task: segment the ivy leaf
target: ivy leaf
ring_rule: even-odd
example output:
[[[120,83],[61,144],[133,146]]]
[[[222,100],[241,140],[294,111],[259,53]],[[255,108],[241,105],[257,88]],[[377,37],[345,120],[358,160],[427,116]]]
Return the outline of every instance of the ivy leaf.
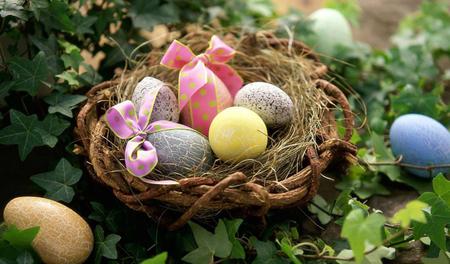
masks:
[[[16,259],[17,263],[22,264],[31,264],[35,263],[33,256],[29,251],[23,251],[23,252],[19,254],[19,255]]]
[[[373,246],[377,246],[381,244],[383,235],[382,228],[385,222],[385,218],[380,214],[370,214],[367,218],[362,210],[357,209],[350,212],[345,219],[341,233],[341,237],[347,238],[352,249],[357,263],[361,263],[363,259],[365,248],[366,242],[371,244]]]
[[[321,224],[325,224],[329,223],[332,219],[330,210],[330,206],[320,195],[316,195],[312,200],[310,204],[308,204],[308,209],[311,213],[316,214]],[[325,210],[326,212],[322,211]],[[328,212],[330,213],[325,213]]]
[[[296,257],[296,254],[303,254],[303,251],[300,249],[296,249],[293,247],[291,242],[289,238],[285,237],[283,237],[280,242],[278,239],[276,241],[280,247],[284,254],[285,253],[293,264],[301,264],[303,263]]]
[[[63,1],[50,1],[47,9],[43,9],[41,13],[41,20],[48,28],[53,29],[59,30],[64,32],[73,33],[75,30],[75,26],[67,14],[71,14],[70,7],[67,2]]]
[[[30,3],[30,9],[34,14],[34,15],[39,22],[40,19],[40,14],[41,9],[45,9],[48,8],[49,5],[48,0],[31,0]]]
[[[209,250],[208,248],[204,247],[200,247],[190,252],[182,258],[183,261],[188,263],[197,264],[209,264],[213,262],[214,257],[214,253]]]
[[[48,69],[46,60],[44,52],[40,51],[31,61],[22,57],[14,57],[9,63],[12,74],[14,78],[15,83],[14,90],[25,91],[33,96],[36,95],[43,82],[47,81],[48,73]]]
[[[61,61],[56,38],[54,34],[50,34],[48,38],[41,38],[37,36],[31,36],[30,39],[31,41],[37,48],[45,53],[47,64],[49,71],[52,75],[56,75],[64,70],[62,61]]]
[[[257,254],[256,258],[253,260],[252,264],[285,264],[290,263],[287,259],[280,257],[282,256],[277,255],[278,251],[275,245],[272,241],[260,241],[255,237],[251,237],[250,242],[253,248],[256,250]]]
[[[229,258],[232,259],[245,259],[245,250],[237,238],[236,240],[236,234],[239,228],[243,221],[242,219],[234,219],[230,220],[226,219],[224,221],[227,231],[229,240],[232,244],[232,248],[231,253]]]
[[[12,16],[19,18],[23,20],[28,20],[28,17],[23,7],[25,0],[0,0],[0,17],[5,18],[3,17]]]
[[[72,201],[74,195],[74,191],[71,186],[77,183],[80,179],[82,174],[81,170],[72,166],[66,159],[62,158],[58,163],[56,167],[53,171],[37,174],[31,177],[31,180],[39,186],[46,190],[46,197],[58,201],[63,201],[68,203]]]
[[[79,81],[81,85],[94,85],[102,81],[102,76],[90,65],[86,63],[82,62],[81,64],[86,71],[79,75],[78,74],[77,80]]]
[[[86,100],[86,97],[81,95],[74,95],[58,93],[54,93],[44,98],[44,101],[50,105],[48,109],[49,113],[57,113],[55,112],[61,113],[61,114],[71,118],[73,117],[72,110],[80,103]]]
[[[150,29],[154,26],[160,24],[167,24],[174,23],[179,21],[179,12],[177,7],[171,2],[165,4],[161,4],[159,0],[155,0],[150,2],[145,0],[138,0],[134,1],[130,8],[129,13],[134,26],[140,28]]]
[[[43,121],[41,121],[39,125],[39,129],[50,135],[54,136],[55,138],[60,135],[70,126],[70,122],[53,114],[48,114]]]
[[[446,235],[445,228],[450,224],[450,207],[448,202],[449,191],[442,188],[443,187],[447,187],[450,183],[441,173],[433,179],[434,192],[425,192],[417,199],[429,205],[430,207],[425,213],[427,220],[426,224],[420,223],[413,223],[413,231],[414,235],[417,239],[424,236],[429,236],[432,242],[438,246],[441,250],[446,250]]]
[[[427,204],[417,200],[413,200],[413,201],[407,203],[405,207],[394,214],[392,221],[395,223],[400,223],[400,225],[404,228],[408,228],[410,225],[411,221],[416,221],[422,223],[426,223],[426,217],[424,212],[422,211],[428,206]]]
[[[0,144],[10,145],[13,144],[18,144],[20,158],[23,162],[34,147],[45,145],[52,147],[56,144],[57,140],[56,136],[57,136],[68,127],[69,123],[66,121],[61,121],[52,115],[48,115],[44,121],[40,122],[35,115],[27,116],[20,112],[13,109],[10,112],[11,125],[0,130]]]
[[[229,241],[228,236],[227,230],[223,220],[219,220],[219,221],[215,229],[215,233],[213,234],[205,229],[199,225],[192,222],[189,222],[195,240],[199,248],[193,251],[187,255],[182,259],[185,261],[192,261],[196,257],[201,258],[202,261],[206,261],[207,258],[211,256],[216,256],[220,258],[225,258],[229,256],[232,250],[233,244]],[[206,250],[209,254],[205,253]],[[195,262],[189,262],[192,263],[197,263]]]
[[[361,263],[359,264],[383,264],[383,258],[393,260],[395,257],[395,251],[397,251],[393,248],[389,248],[382,246],[370,253],[365,255]],[[353,252],[354,251],[345,249],[340,252],[337,256],[339,258],[349,258],[353,257]],[[338,260],[337,262],[340,264],[354,264],[357,262],[351,261],[342,261]]]
[[[61,55],[61,59],[63,60],[64,66],[66,68],[73,68],[77,72],[82,61],[84,60],[82,56],[81,55],[79,50],[72,50],[69,54],[65,54]]]
[[[76,27],[75,32],[81,37],[86,34],[94,34],[94,30],[90,27],[96,22],[98,18],[94,16],[82,16],[81,14],[77,13],[72,17],[73,24],[77,26]]]
[[[11,244],[12,246],[24,248],[31,248],[31,244],[34,239],[38,233],[40,228],[40,227],[37,226],[22,230],[17,229],[17,227],[13,225],[7,228],[2,234],[2,239],[3,239]]]
[[[110,259],[117,259],[117,255],[118,256],[116,247],[117,243],[121,240],[121,236],[114,234],[109,234],[109,235],[105,237],[103,228],[99,225],[97,225],[95,229],[95,246],[96,248],[95,253],[95,257],[94,262],[97,263],[101,263],[102,256],[103,257]]]
[[[450,263],[450,255],[447,253],[441,250],[439,253],[439,256],[436,258],[425,258],[425,257],[421,259],[423,263],[424,264],[437,264]]]
[[[382,166],[376,166],[375,170],[379,171],[385,174],[391,181],[403,183],[408,185],[414,188],[421,193],[427,191],[429,191],[431,187],[428,181],[415,177],[411,177],[408,175],[402,174],[401,170],[398,166],[390,165],[384,165]],[[391,162],[395,161],[395,157],[390,149],[386,147],[383,137],[375,133],[372,133],[371,138],[371,142],[375,153],[377,157],[377,161]]]
[[[65,71],[62,73],[55,76],[65,81],[71,86],[76,86],[76,87],[80,86],[80,84],[77,78],[78,76],[78,75],[75,71],[71,70],[67,70],[69,71]]]
[[[139,264],[165,264],[168,256],[167,252],[163,252],[149,259],[143,261]]]

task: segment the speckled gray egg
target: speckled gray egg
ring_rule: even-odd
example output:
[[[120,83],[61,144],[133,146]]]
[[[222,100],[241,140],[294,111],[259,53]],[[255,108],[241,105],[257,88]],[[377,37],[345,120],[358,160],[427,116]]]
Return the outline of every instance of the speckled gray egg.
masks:
[[[164,130],[149,134],[147,140],[153,144],[156,149],[158,157],[158,162],[156,170],[162,174],[177,178],[181,176],[185,176],[192,172],[199,173],[204,172],[210,169],[214,161],[213,153],[210,146],[207,138],[195,130],[189,129],[174,129],[170,130]]]
[[[268,127],[274,128],[286,125],[290,122],[293,116],[294,106],[292,100],[285,92],[275,85],[263,82],[254,82],[246,85],[239,90],[234,99],[234,105],[247,108],[257,113],[263,120]]]
[[[174,122],[178,122],[179,118],[179,109],[177,99],[175,95],[172,91],[166,84],[159,80],[155,78],[151,77],[146,77],[137,84],[132,96],[132,101],[135,105],[138,110],[141,105],[145,95],[150,91],[154,89],[161,88],[157,96],[151,117],[151,122],[162,120],[166,120]]]

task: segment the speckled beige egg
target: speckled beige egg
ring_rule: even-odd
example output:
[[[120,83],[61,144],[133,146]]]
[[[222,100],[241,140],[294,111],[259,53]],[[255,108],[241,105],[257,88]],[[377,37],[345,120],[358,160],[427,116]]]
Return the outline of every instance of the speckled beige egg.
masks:
[[[290,97],[282,90],[278,87],[269,83],[261,82],[255,82],[244,85],[235,96],[234,105],[247,108],[257,113],[263,120],[266,125],[271,128],[274,128],[289,124],[293,116],[294,106]]]
[[[19,229],[27,229],[38,225],[40,229],[36,237],[32,242],[32,246],[39,255],[44,263],[51,264],[73,264],[84,263],[89,256],[93,248],[94,239],[92,231],[84,219],[71,209],[57,202],[48,199],[37,197],[19,197],[10,201],[6,206],[4,210],[4,220],[7,225],[14,225]]]
[[[139,109],[144,99],[144,96],[150,91],[154,89],[161,88],[156,98],[153,110],[151,117],[151,122],[162,120],[166,120],[174,122],[178,122],[179,118],[179,110],[177,98],[170,88],[163,82],[155,78],[151,77],[145,77],[136,86],[132,96],[132,101],[135,105],[137,109]]]

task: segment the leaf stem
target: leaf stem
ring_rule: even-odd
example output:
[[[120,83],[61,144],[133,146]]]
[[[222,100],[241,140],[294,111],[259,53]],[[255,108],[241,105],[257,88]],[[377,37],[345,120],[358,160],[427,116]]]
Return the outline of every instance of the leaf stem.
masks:
[[[393,161],[370,162],[364,160],[360,158],[359,157],[358,161],[364,164],[374,166],[397,166],[411,168],[424,170],[431,171],[434,169],[443,168],[450,168],[450,164],[440,164],[424,166],[401,162],[403,158],[400,154],[399,158]]]

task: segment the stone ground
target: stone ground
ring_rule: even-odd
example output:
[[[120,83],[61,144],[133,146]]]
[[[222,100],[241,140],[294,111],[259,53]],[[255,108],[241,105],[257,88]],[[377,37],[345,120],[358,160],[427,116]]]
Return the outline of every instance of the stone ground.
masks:
[[[359,0],[362,11],[360,24],[359,28],[353,30],[355,39],[361,41],[368,43],[374,47],[381,49],[388,48],[390,44],[389,40],[391,35],[396,31],[400,20],[405,16],[417,10],[422,0]],[[370,198],[366,203],[372,207],[383,211],[387,216],[391,216],[409,201],[419,196],[415,191],[401,186],[395,186],[391,195],[387,196]],[[396,259],[385,263],[406,264],[417,264],[421,263],[420,259],[424,254],[424,246],[419,242],[411,243],[409,247],[398,251]],[[274,0],[280,12],[286,11],[290,7],[298,8],[306,13],[310,13],[322,6],[324,0]],[[325,197],[336,196],[337,192],[334,188],[334,183],[324,179],[319,192]],[[324,239],[331,239],[339,237],[340,230],[338,225],[331,224],[321,233]],[[309,229],[315,227],[310,223],[305,223],[304,228]]]

